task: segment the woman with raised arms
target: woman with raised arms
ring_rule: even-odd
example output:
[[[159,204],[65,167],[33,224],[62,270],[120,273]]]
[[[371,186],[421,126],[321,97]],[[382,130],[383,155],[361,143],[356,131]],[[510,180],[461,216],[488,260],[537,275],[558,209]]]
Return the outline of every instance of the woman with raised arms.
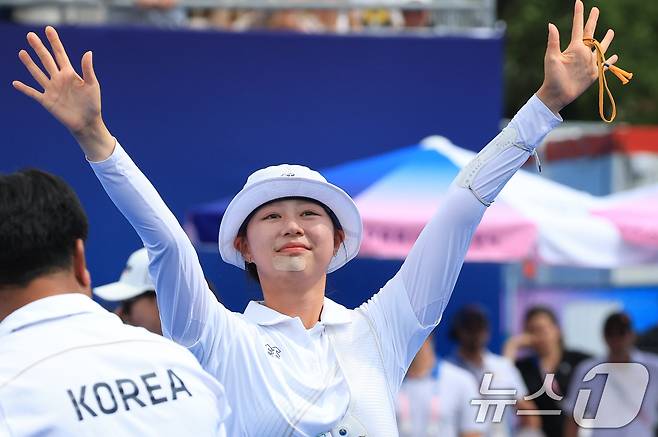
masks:
[[[82,77],[76,73],[54,28],[46,28],[50,51],[33,32],[26,39],[44,66],[39,68],[24,49],[18,55],[43,92],[15,80],[14,87],[38,102],[72,132],[105,190],[138,233],[147,248],[165,335],[190,349],[205,368],[225,386],[233,413],[226,428],[230,436],[363,436],[378,437],[397,436],[394,401],[406,369],[426,337],[439,322],[461,268],[470,240],[487,206],[552,128],[561,122],[558,112],[585,91],[597,78],[596,57],[582,41],[594,35],[599,10],[593,8],[585,24],[583,3],[579,0],[575,4],[571,41],[565,51],[561,51],[557,27],[549,23],[544,82],[508,125],[459,174],[438,211],[423,230],[398,273],[371,298],[356,309],[348,309],[325,297],[326,275],[343,266],[357,254],[363,229],[358,209],[346,193],[306,167],[285,164],[261,169],[252,174],[228,207],[220,225],[219,249],[223,260],[248,271],[259,280],[264,301],[250,303],[243,314],[228,311],[210,292],[192,243],[157,192],[106,127],[101,116],[101,94],[89,51],[82,57]],[[605,50],[611,44],[613,33],[610,29],[600,43]],[[616,55],[607,60],[614,64]]]

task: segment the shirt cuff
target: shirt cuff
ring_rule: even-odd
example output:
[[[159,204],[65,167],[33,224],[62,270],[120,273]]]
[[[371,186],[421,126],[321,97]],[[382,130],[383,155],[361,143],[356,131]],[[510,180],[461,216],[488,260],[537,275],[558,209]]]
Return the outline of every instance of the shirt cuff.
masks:
[[[563,121],[562,117],[553,113],[536,95],[533,95],[523,107],[519,110],[510,123],[515,127],[519,134],[520,139],[524,144],[533,148],[537,147],[549,132]]]
[[[114,165],[116,162],[121,160],[126,154],[125,150],[121,146],[116,138],[114,148],[112,154],[103,160],[99,161],[91,161],[86,155],[85,157],[87,161],[93,169],[97,169],[102,170]]]

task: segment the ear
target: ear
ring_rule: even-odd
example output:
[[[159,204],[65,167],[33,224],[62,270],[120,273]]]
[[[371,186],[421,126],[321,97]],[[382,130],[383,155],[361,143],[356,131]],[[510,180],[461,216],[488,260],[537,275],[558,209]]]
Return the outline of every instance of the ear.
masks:
[[[234,248],[240,252],[245,260],[245,261],[250,263],[253,262],[253,259],[250,251],[248,242],[246,237],[241,236],[237,236],[234,241]]]
[[[73,256],[73,270],[77,281],[85,292],[91,297],[91,279],[89,271],[87,269],[85,256],[84,243],[82,239],[77,239],[75,245]]]
[[[123,322],[126,323],[127,319],[127,315],[124,309],[123,305],[119,305],[114,311],[115,314],[120,317]]]
[[[341,244],[344,242],[345,238],[345,234],[344,230],[336,230],[334,234],[334,254],[336,254],[339,249]]]

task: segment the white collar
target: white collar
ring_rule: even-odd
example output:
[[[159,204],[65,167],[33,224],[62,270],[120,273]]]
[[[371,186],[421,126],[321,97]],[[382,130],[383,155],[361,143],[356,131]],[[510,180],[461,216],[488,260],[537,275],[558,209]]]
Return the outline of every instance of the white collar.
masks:
[[[107,314],[107,311],[87,296],[81,293],[73,292],[72,293],[60,294],[39,299],[29,303],[16,310],[7,316],[0,324],[0,337],[29,326],[46,321],[84,313],[89,313],[94,312]]]
[[[266,306],[262,302],[254,301],[250,301],[243,315],[250,321],[262,326],[269,326],[292,321],[299,318],[294,318],[276,311]],[[326,297],[325,296],[320,321],[326,325],[335,325],[351,323],[351,314],[350,310]]]

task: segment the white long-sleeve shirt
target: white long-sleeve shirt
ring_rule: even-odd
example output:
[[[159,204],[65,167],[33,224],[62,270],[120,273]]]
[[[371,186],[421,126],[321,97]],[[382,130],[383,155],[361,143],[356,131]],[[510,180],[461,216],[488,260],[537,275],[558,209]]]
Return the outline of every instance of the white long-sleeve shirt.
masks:
[[[492,200],[512,174],[526,161],[533,148],[560,120],[534,95],[505,130],[487,146],[450,189],[442,206],[422,232],[400,270],[373,298],[352,311],[326,298],[319,322],[311,329],[306,330],[300,319],[281,314],[256,302],[251,302],[243,314],[228,311],[208,288],[196,252],[184,231],[155,189],[118,143],[109,159],[91,165],[108,194],[140,236],[149,252],[150,272],[155,284],[164,334],[190,349],[204,367],[224,385],[233,413],[227,427],[231,436],[317,436],[323,433],[336,437],[347,409],[372,437],[398,436],[395,421],[395,397],[408,366],[427,335],[438,323],[450,297],[472,236],[486,208],[483,204]]]
[[[120,319],[81,293],[66,293],[38,299],[12,312],[0,324],[0,437],[35,436],[55,436],[82,437],[111,435],[152,437],[205,436],[226,437],[224,421],[230,411],[222,386],[206,372],[188,351],[171,341],[141,328],[124,325]]]

